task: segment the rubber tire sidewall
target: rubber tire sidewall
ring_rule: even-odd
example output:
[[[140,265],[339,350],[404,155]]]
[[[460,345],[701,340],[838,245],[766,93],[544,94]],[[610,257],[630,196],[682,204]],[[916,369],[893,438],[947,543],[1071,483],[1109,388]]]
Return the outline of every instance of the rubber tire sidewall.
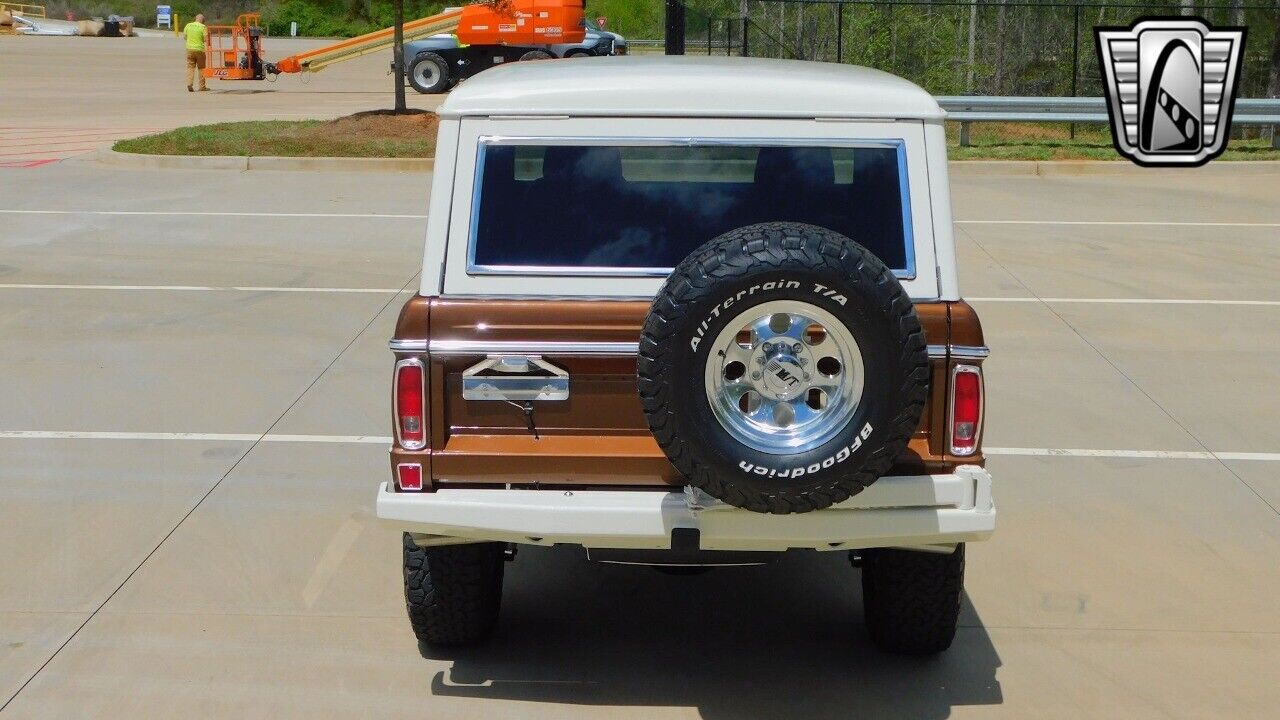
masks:
[[[828,264],[822,273],[794,254],[779,256],[766,246],[759,249],[769,262],[754,261],[747,275],[727,281],[715,279],[714,292],[695,291],[680,298],[693,302],[679,306],[677,330],[663,338],[662,360],[654,363],[642,347],[641,393],[647,414],[654,403],[644,397],[656,389],[645,385],[668,385],[658,390],[666,417],[683,446],[679,457],[673,457],[650,416],[650,424],[668,456],[694,485],[727,502],[756,511],[778,513],[802,512],[828,506],[858,492],[888,470],[918,424],[927,391],[927,365],[922,336],[912,308],[905,308],[917,337],[903,337],[899,313],[878,311],[884,306],[887,282],[896,287],[898,303],[911,304],[889,271],[866,249],[830,230],[793,223],[774,223],[732,231],[703,247],[710,248],[722,239],[757,228],[815,233],[830,241],[849,244],[868,257],[858,282],[835,283],[830,258],[810,257]],[[855,412],[833,437],[815,448],[788,456],[763,452],[736,440],[713,414],[705,384],[705,364],[721,360],[711,357],[713,341],[730,321],[751,308],[776,300],[798,300],[832,313],[847,329],[859,345],[865,377],[863,391]],[[672,308],[661,309],[666,292],[658,294],[643,336],[650,337],[655,313],[669,317]],[[918,375],[924,380],[904,399],[902,388]],[[916,367],[904,367],[904,342],[918,347],[908,349]],[[820,253],[836,251],[825,241]],[[908,411],[904,421],[904,404],[920,405]],[[646,384],[645,375],[660,379]]]
[[[418,92],[422,94],[439,94],[448,90],[450,86],[450,75],[448,63],[439,55],[430,52],[417,55],[410,64],[406,73],[409,84]],[[429,86],[422,85],[417,81],[415,71],[418,65],[423,62],[430,62],[436,65],[440,76],[435,83]]]

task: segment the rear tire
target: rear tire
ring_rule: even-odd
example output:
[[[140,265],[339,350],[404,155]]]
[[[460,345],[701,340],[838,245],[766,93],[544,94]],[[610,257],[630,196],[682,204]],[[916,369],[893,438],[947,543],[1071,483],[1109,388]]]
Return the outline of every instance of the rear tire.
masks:
[[[487,543],[441,546],[422,548],[416,545],[408,533],[403,533],[403,567],[406,605],[411,626],[418,640],[431,646],[458,646],[476,643],[490,637],[499,615],[504,565],[504,545],[500,543]]]
[[[875,549],[862,552],[862,576],[865,623],[873,643],[882,651],[904,655],[930,655],[939,653],[949,648],[956,634],[965,567],[965,545],[960,543],[952,554],[946,554],[894,549]]]
[[[449,64],[439,54],[427,52],[416,56],[410,64],[407,71],[407,77],[410,84],[417,92],[424,94],[438,94],[446,91],[450,86],[450,71]]]
[[[519,61],[546,60],[551,59],[555,56],[548,52],[543,50],[531,50],[520,56]]]

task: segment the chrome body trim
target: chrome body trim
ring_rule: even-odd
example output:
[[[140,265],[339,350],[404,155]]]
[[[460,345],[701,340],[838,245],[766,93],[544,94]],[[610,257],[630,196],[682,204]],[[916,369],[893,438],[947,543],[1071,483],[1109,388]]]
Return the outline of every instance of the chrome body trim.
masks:
[[[432,341],[392,339],[389,344],[391,350],[398,353],[427,352],[444,355],[497,354],[563,354],[609,356],[637,355],[639,343],[617,342],[510,341],[436,340]],[[984,346],[930,344],[926,347],[930,359],[946,359],[981,360],[989,356],[991,350]]]
[[[466,271],[467,275],[517,275],[591,277],[609,276],[624,277],[667,277],[675,268],[645,267],[541,266],[525,265],[479,264],[476,260],[481,192],[487,147],[497,145],[661,147],[697,147],[701,146],[742,147],[817,147],[840,148],[886,148],[895,150],[901,202],[906,267],[891,270],[900,281],[916,279],[916,253],[906,155],[906,140],[898,138],[872,139],[817,138],[729,138],[705,137],[572,136],[481,135],[478,139],[477,155],[472,187],[471,212],[467,242]]]
[[[990,349],[984,346],[949,345],[939,344],[932,344],[927,346],[928,355],[932,359],[944,359],[949,356],[954,359],[979,360],[984,359],[990,355]]]
[[[429,343],[425,340],[409,340],[393,339],[389,341],[389,347],[392,352],[402,353],[415,352],[427,352]]]
[[[422,441],[407,442],[402,439],[400,415],[398,405],[399,393],[398,386],[393,389],[393,420],[395,441],[398,446],[407,450],[420,450],[426,447],[429,434],[427,427],[429,390],[427,385],[429,380],[428,372],[423,362],[417,358],[411,357],[401,359],[396,362],[393,372],[393,385],[398,385],[398,373],[401,368],[407,366],[417,367],[422,373],[422,390],[423,396],[421,406],[423,410],[422,422],[423,428],[423,437]]]
[[[477,354],[494,355],[581,355],[604,356],[630,356],[638,354],[639,342],[582,342],[560,341],[487,341],[465,340],[432,340],[429,344],[429,352],[433,355],[473,355]]]

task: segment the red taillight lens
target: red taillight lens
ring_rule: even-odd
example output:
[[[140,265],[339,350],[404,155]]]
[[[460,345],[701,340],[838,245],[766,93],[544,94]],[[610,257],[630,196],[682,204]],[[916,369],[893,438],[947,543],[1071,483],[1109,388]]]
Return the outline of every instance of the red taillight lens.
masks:
[[[981,369],[975,365],[958,365],[953,368],[952,383],[950,443],[952,455],[965,456],[974,454],[977,449],[982,418],[982,384]]]
[[[405,463],[397,465],[397,481],[399,489],[403,491],[420,491],[423,489],[422,466],[416,463]]]
[[[395,385],[397,435],[401,446],[407,449],[415,450],[423,448],[425,444],[424,389],[424,368],[422,363],[414,358],[399,361],[396,366]]]

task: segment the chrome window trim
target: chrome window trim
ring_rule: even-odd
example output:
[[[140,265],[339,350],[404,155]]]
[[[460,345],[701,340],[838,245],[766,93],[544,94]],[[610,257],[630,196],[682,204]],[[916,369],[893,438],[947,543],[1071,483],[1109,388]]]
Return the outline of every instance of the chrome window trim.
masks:
[[[755,137],[673,136],[551,136],[519,135],[480,135],[479,144],[504,145],[616,145],[623,140],[627,146],[737,146],[763,144],[771,146],[812,146],[820,142],[825,147],[896,147],[904,143],[901,138],[775,138]]]
[[[917,276],[915,244],[906,154],[905,138],[861,139],[831,138],[769,138],[589,136],[479,135],[477,143],[477,154],[472,186],[465,272],[469,275],[517,275],[587,277],[667,277],[674,268],[587,267],[579,266],[538,266],[491,264],[478,264],[475,258],[478,235],[478,221],[486,148],[492,145],[586,146],[659,147],[740,146],[858,148],[890,148],[895,150],[899,180],[906,268],[891,271],[899,280],[914,280]]]
[[[949,394],[947,416],[947,447],[952,455],[958,457],[970,457],[977,454],[981,446],[985,409],[985,385],[982,371],[979,366],[970,364],[957,364],[951,369],[948,390]],[[956,376],[962,372],[975,374],[978,380],[979,411],[976,423],[972,449],[965,451],[957,450],[954,443],[954,424],[955,382]]]
[[[393,421],[395,438],[397,445],[406,450],[420,450],[425,448],[429,437],[427,424],[428,402],[428,374],[424,363],[416,357],[399,359],[395,364],[393,372],[393,382],[396,386],[393,393]],[[401,436],[401,425],[398,404],[399,397],[398,382],[398,374],[400,369],[405,366],[417,366],[422,373],[423,440],[407,443]]]
[[[634,277],[666,277],[674,268],[614,268],[604,267],[517,265],[475,265],[469,249],[467,272],[472,275],[528,275],[588,277],[611,276]]]

